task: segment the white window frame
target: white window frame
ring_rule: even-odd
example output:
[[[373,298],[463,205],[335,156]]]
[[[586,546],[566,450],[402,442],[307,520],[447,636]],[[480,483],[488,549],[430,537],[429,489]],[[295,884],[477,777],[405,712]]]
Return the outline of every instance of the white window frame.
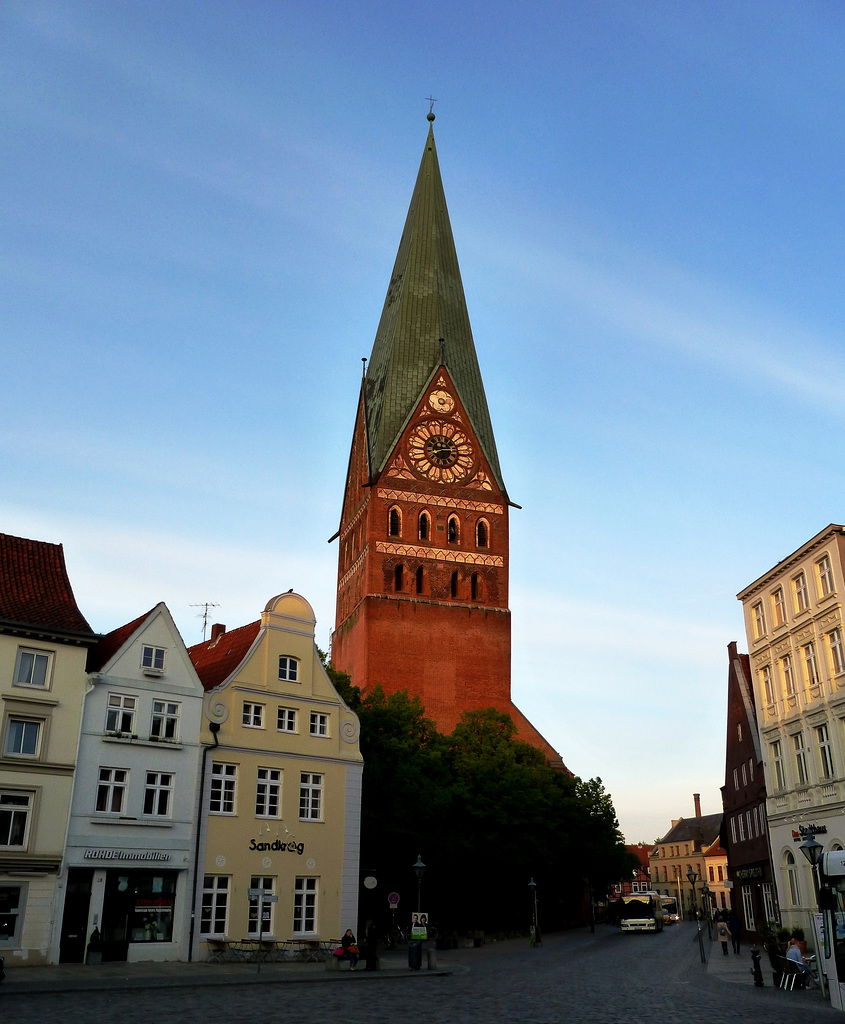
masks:
[[[785,869],[787,877],[789,893],[792,906],[801,906],[801,895],[800,884],[793,854],[788,850],[785,856]]]
[[[265,704],[248,701],[244,701],[242,709],[242,724],[245,728],[264,729],[264,718]]]
[[[808,687],[815,687],[820,685],[820,680],[814,642],[810,641],[801,648],[804,665],[805,682]]]
[[[836,627],[827,634],[829,648],[831,659],[832,675],[839,675],[845,673],[845,650],[843,650],[842,634],[840,627]]]
[[[281,815],[282,781],[282,770],[268,767],[257,767],[255,814],[256,818],[279,819]]]
[[[773,888],[772,883],[764,881],[761,885],[761,889],[763,901],[765,920],[777,920],[777,915],[775,907]]]
[[[772,605],[773,621],[776,628],[786,624],[786,605],[782,587],[778,587],[771,595]]]
[[[796,611],[800,613],[809,609],[809,596],[808,592],[805,572],[803,570],[794,576],[792,580]]]
[[[144,795],[143,814],[158,817],[170,817],[172,796],[174,790],[173,773],[152,771],[147,770]],[[152,807],[147,806],[151,801]]]
[[[826,781],[830,780],[834,778],[834,766],[832,750],[829,731],[827,723],[823,723],[815,728],[819,748],[819,752],[821,773],[821,778]]]
[[[296,709],[287,707],[280,706],[277,711],[277,732],[296,733],[298,730],[298,713]]]
[[[228,924],[230,885],[231,877],[227,875],[204,875],[201,907],[200,934],[214,939],[225,937],[228,933]]]
[[[793,748],[795,756],[797,786],[803,786],[808,785],[810,780],[806,755],[803,732],[792,734]]]
[[[168,740],[179,741],[179,724],[181,716],[181,703],[172,701],[154,699],[152,703],[152,711],[150,731],[150,737],[162,740]]]
[[[27,850],[29,843],[29,835],[34,813],[34,792],[4,788],[0,792],[0,824],[3,828],[0,832],[0,849],[9,850]],[[20,836],[20,842],[10,842],[15,836]]]
[[[247,933],[251,937],[256,937],[260,934],[264,937],[272,937],[274,933],[274,920],[276,903],[272,901],[260,901],[258,897],[249,896],[248,927]],[[250,885],[250,890],[261,889],[266,894],[275,895],[275,876],[251,876]],[[259,918],[259,902],[262,904],[265,921],[265,927],[261,929]]]
[[[210,788],[209,793],[209,814],[232,816],[236,814],[238,765],[224,762],[213,762]]]
[[[761,684],[761,691],[767,706],[773,706],[775,702],[772,678],[772,671],[770,665],[764,665],[759,672],[759,676]]]
[[[831,563],[829,555],[825,553],[816,563],[818,578],[820,599],[832,595],[835,591],[834,582]]]
[[[95,814],[119,815],[123,813],[128,790],[130,773],[129,769],[110,766],[101,766],[98,770],[97,790],[95,800]]]
[[[13,679],[14,685],[41,690],[49,690],[51,686],[54,651],[27,647],[18,647]],[[43,666],[43,674],[40,669],[36,670],[37,666]]]
[[[105,733],[118,733],[122,735],[135,735],[135,723],[137,711],[138,700],[136,696],[120,693],[109,693],[107,699],[107,705],[105,729]]]
[[[788,653],[780,659],[781,671],[783,679],[785,691],[787,697],[794,697],[796,694],[794,672],[791,653]]]
[[[295,880],[294,894],[293,935],[305,935],[317,933],[318,892],[318,885],[319,879],[316,877],[298,876]]]
[[[323,775],[319,773],[300,772],[299,819],[305,821],[322,821],[323,805]]]
[[[766,629],[764,609],[762,601],[758,601],[752,607],[752,622],[754,638],[759,640],[766,635]]]
[[[283,681],[292,682],[299,682],[299,660],[291,656],[283,655],[279,657],[279,679]]]
[[[27,715],[19,714],[9,714],[6,719],[3,753],[5,757],[30,760],[38,760],[41,755],[46,724],[44,720]],[[13,732],[18,732],[18,743],[13,742]],[[28,737],[32,737],[34,729],[34,742],[23,742]],[[19,730],[12,728],[16,726],[21,726]],[[33,749],[23,749],[29,746]],[[18,745],[22,749],[15,749]]]
[[[327,713],[312,711],[310,714],[310,722],[309,735],[317,737],[326,738],[330,736],[329,729],[329,723],[330,717]]]
[[[755,927],[755,923],[753,901],[751,886],[747,885],[743,885],[741,889],[743,909],[743,913],[745,921],[746,930],[753,931]]]
[[[141,653],[141,668],[143,672],[151,672],[156,674],[160,674],[164,672],[166,657],[166,649],[158,646],[147,644],[142,644]]]

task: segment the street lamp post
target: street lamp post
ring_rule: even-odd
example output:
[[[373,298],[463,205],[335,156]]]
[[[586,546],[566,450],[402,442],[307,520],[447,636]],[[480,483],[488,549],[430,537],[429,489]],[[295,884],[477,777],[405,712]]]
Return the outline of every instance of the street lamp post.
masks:
[[[541,935],[539,927],[536,885],[532,877],[529,883],[529,887],[531,896],[531,911],[532,915],[531,934],[531,944],[532,948],[541,945]]]
[[[692,887],[693,901],[693,907],[696,912],[696,919],[699,945],[701,962],[706,964],[706,957],[704,948],[700,915],[697,911],[697,898],[695,888],[695,883],[699,875],[692,869],[691,865],[688,865],[687,877]]]
[[[708,937],[712,942],[712,930],[711,926],[712,922],[712,913],[711,892],[706,882],[705,882],[702,889],[703,905],[704,912],[708,925]]]
[[[426,866],[422,861],[421,854],[418,854],[417,860],[413,866],[413,869],[417,879],[418,896],[417,905],[418,916],[421,911],[421,882]]]
[[[806,839],[799,847],[802,853],[810,864],[813,882],[816,907],[819,910],[819,879],[818,870],[824,850],[823,846],[816,841],[813,829],[808,829]],[[824,995],[824,975],[821,968],[821,950],[817,950],[816,961],[818,967],[819,983]],[[811,929],[811,934],[815,935],[815,929]]]

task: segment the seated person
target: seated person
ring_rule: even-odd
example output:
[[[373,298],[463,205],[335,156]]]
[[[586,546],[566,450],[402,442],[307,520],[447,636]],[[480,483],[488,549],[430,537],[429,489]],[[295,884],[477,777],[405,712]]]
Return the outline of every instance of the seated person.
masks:
[[[359,951],[354,934],[351,929],[347,929],[341,940],[341,946],[345,952],[342,954],[350,959],[350,970],[355,971],[359,958]]]
[[[787,960],[796,964],[802,973],[802,980],[805,984],[816,983],[809,966],[805,963],[797,939],[793,938],[790,942],[786,955]]]

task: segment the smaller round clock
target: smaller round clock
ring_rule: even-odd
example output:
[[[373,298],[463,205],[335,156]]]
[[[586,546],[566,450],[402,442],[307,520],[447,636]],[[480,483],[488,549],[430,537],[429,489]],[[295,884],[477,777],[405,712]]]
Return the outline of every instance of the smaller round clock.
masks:
[[[429,398],[429,404],[434,411],[442,414],[446,414],[452,411],[455,405],[453,397],[445,390],[439,389],[432,392]]]

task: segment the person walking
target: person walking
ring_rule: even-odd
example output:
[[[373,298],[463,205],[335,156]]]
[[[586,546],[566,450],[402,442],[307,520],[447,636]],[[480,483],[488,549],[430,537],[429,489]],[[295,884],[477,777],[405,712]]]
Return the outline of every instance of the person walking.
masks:
[[[723,953],[726,957],[728,954],[728,942],[730,935],[727,923],[723,920],[720,920],[718,924],[717,931],[718,938],[721,944]]]
[[[741,931],[741,926],[736,914],[732,912],[728,921],[728,925],[734,954],[739,955],[740,951]]]

